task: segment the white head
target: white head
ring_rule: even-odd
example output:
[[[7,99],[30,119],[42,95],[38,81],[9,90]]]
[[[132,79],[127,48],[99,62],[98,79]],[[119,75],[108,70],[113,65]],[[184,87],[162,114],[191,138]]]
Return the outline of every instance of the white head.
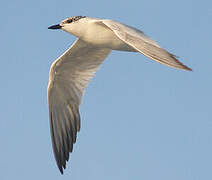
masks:
[[[59,24],[48,27],[48,29],[61,29],[78,37],[79,37],[83,34],[84,28],[87,28],[84,26],[83,25],[85,21],[82,21],[87,17],[85,16],[73,16],[71,17],[70,17],[64,20]]]

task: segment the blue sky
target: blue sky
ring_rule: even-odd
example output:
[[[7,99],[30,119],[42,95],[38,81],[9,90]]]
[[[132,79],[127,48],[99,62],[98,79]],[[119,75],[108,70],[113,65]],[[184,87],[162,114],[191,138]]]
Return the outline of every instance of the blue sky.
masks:
[[[181,0],[175,1],[164,0],[160,1],[154,0],[142,1],[138,0],[126,1],[117,0],[99,1],[95,0],[85,1],[74,1],[70,0],[58,1],[53,0],[19,1],[2,1],[0,14],[1,18],[1,63],[0,80],[1,84],[0,103],[1,108],[0,135],[1,148],[0,163],[0,179],[8,180],[15,179],[30,180],[39,179],[63,179],[122,180],[135,179],[156,180],[193,180],[212,179],[211,169],[212,165],[212,114],[211,110],[212,96],[212,85],[211,81],[212,67],[211,49],[212,15],[212,2],[208,0],[202,1]],[[192,68],[194,72],[187,72],[168,68],[152,61],[140,54],[114,51],[106,60],[88,87],[80,109],[82,120],[82,127],[66,170],[62,177],[58,170],[53,155],[51,144],[48,115],[47,94],[48,73],[51,63],[69,47],[76,38],[62,31],[51,31],[47,29],[48,26],[59,22],[65,18],[74,15],[84,15],[102,18],[114,19],[138,28],[155,40],[163,47],[180,57],[181,61]]]

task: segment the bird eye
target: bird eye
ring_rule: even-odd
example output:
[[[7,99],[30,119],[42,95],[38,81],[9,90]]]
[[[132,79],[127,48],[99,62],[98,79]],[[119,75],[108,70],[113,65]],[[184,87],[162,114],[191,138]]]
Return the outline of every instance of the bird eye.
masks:
[[[69,19],[65,22],[68,23],[70,23],[74,20],[70,19]]]

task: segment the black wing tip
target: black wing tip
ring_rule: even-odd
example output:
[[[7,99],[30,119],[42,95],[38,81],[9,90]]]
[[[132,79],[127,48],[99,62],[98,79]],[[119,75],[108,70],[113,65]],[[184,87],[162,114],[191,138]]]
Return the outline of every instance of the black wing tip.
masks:
[[[63,176],[64,172],[63,174],[63,170],[62,165],[61,167],[59,167],[60,172]]]
[[[53,118],[53,114],[50,110],[50,125],[52,142],[53,150],[56,162],[56,163],[61,174],[63,175],[63,173],[66,168],[66,162],[68,162],[69,158],[69,153],[73,151],[73,145],[76,141],[77,135],[77,133],[80,129],[80,115],[79,110],[77,107],[73,106],[71,106],[70,109],[72,115],[69,120],[70,121],[69,125],[65,124],[65,131],[60,133],[61,137],[59,139],[58,137],[58,132],[57,134],[58,129],[61,130],[61,126],[63,125],[59,124],[60,125],[59,127],[57,123],[55,126],[56,119]],[[72,119],[73,117],[73,121]]]
[[[63,172],[66,168],[66,163],[64,163],[64,165],[57,164],[60,172],[62,175],[65,173]]]

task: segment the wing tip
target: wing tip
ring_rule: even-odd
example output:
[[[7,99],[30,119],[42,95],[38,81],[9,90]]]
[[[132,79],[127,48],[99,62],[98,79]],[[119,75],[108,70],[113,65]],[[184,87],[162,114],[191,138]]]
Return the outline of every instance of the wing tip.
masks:
[[[63,169],[61,165],[60,167],[58,166],[59,169],[61,174],[63,175],[64,173],[63,174]]]
[[[183,64],[182,65],[182,69],[188,71],[194,71],[192,69],[187,66]]]
[[[187,66],[185,70],[190,71],[194,71],[190,68],[188,67]]]
[[[66,169],[66,160],[63,164],[59,163],[57,163],[58,168],[61,174],[63,175],[65,173],[62,171]]]
[[[170,54],[171,58],[175,59],[175,60],[181,67],[178,68],[181,69],[188,71],[193,71],[191,68],[185,65],[180,61],[178,59],[179,57],[175,55],[170,53],[168,51],[166,51]]]

